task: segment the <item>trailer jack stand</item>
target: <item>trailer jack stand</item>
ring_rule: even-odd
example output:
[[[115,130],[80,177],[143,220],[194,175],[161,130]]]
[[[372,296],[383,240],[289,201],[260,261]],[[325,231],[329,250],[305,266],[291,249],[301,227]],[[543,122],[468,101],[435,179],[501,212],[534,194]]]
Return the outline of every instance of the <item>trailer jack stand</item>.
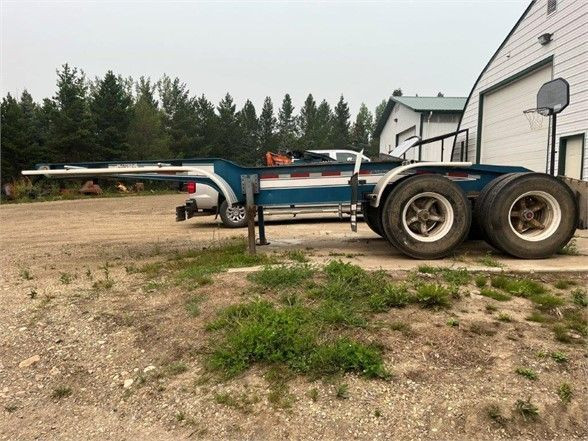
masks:
[[[257,209],[258,224],[259,236],[259,240],[257,241],[257,245],[262,246],[271,244],[266,240],[265,229],[264,214],[262,206],[258,206]]]

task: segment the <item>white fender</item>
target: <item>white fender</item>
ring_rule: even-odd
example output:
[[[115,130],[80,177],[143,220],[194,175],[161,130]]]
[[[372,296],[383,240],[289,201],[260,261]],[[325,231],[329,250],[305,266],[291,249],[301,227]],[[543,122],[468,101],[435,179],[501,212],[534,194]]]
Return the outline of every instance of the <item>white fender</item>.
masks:
[[[370,205],[374,207],[379,207],[382,195],[387,185],[388,185],[400,179],[406,171],[416,168],[437,167],[468,167],[473,164],[470,162],[418,162],[394,168],[387,173],[378,181],[373,190]]]
[[[202,168],[187,166],[174,166],[159,164],[156,166],[132,167],[89,168],[65,165],[63,169],[45,169],[41,168],[36,170],[23,170],[22,175],[39,175],[59,177],[78,176],[121,176],[133,174],[164,173],[172,173],[185,172],[183,176],[190,175],[196,178],[201,177],[207,178],[216,184],[230,205],[236,204],[238,201],[236,196],[232,189],[224,179],[218,175]]]

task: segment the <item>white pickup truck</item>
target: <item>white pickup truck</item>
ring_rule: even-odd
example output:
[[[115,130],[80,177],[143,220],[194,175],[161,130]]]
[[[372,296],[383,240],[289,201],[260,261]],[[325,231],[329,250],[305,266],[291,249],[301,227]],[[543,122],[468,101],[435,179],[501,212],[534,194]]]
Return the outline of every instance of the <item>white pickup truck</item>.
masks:
[[[212,215],[218,215],[225,226],[231,228],[243,227],[247,225],[246,211],[244,206],[229,207],[226,202],[215,189],[207,185],[193,183],[187,188],[189,196],[185,204],[185,217],[176,220],[184,220],[195,216]],[[295,216],[304,213],[336,213],[340,217],[349,213],[349,205],[338,204],[340,205],[306,205],[275,207],[265,209],[264,214],[268,215],[287,214]],[[308,152],[321,155],[337,162],[355,162],[356,158],[360,153],[350,150],[334,149],[332,150],[308,150]],[[369,158],[362,154],[362,162],[370,162]],[[297,162],[295,157],[292,162]]]

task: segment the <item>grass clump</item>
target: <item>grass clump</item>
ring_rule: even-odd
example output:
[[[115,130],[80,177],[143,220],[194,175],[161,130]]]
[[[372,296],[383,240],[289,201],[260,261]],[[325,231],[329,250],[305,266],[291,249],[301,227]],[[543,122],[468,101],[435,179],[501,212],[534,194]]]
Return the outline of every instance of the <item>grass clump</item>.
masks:
[[[566,404],[570,402],[572,398],[573,394],[572,388],[571,387],[569,383],[563,382],[559,387],[557,393],[562,402],[566,403]]]
[[[256,301],[250,303],[229,307],[221,315],[221,317],[208,328],[221,331],[221,336],[209,358],[210,367],[229,376],[237,375],[256,363],[264,363],[281,364],[294,371],[320,376],[348,372],[352,372],[369,377],[378,377],[382,378],[387,376],[379,349],[343,337],[333,341],[322,341],[320,337],[325,324],[315,310],[299,305],[277,308],[267,301]]]
[[[474,278],[475,285],[479,288],[482,288],[486,286],[487,282],[487,278],[486,277],[482,275],[479,275]]]
[[[459,320],[455,318],[451,318],[447,321],[447,325],[453,327],[459,327]]]
[[[498,320],[502,322],[512,322],[513,320],[511,316],[509,314],[505,313],[500,313],[498,316]]]
[[[185,372],[188,370],[188,367],[184,362],[180,361],[176,361],[171,363],[166,367],[166,373],[170,376],[175,376]]]
[[[500,407],[496,404],[492,404],[486,407],[486,413],[491,420],[501,425],[505,425],[507,421],[506,417],[503,416]]]
[[[411,300],[406,286],[402,285],[387,284],[380,292],[376,292],[369,296],[368,301],[371,310],[375,312],[383,312],[395,307],[403,307],[408,304]]]
[[[192,295],[194,296],[190,296],[186,302],[185,307],[190,316],[195,317],[199,316],[200,314],[200,304],[204,301],[204,297],[196,295]]]
[[[349,392],[349,388],[347,384],[340,384],[337,388],[336,393],[336,397],[339,399],[348,399],[350,396]]]
[[[538,418],[539,412],[537,406],[531,403],[530,398],[526,400],[517,400],[515,404],[515,409],[518,414],[522,416],[525,421],[530,420],[534,420]]]
[[[450,301],[449,299],[450,293],[448,289],[441,285],[431,283],[433,284],[421,284],[416,287],[415,301],[424,308],[444,308],[450,306]]]
[[[32,280],[33,278],[33,277],[29,269],[27,268],[21,268],[19,271],[19,275],[21,279],[26,280]]]
[[[419,265],[417,269],[418,272],[424,274],[435,274],[439,272],[440,268],[431,266],[429,265]]]
[[[531,301],[536,304],[539,309],[543,311],[550,311],[564,304],[564,300],[551,294],[540,294],[530,297]]]
[[[568,358],[567,355],[561,352],[556,352],[558,351],[554,352],[551,352],[550,355],[552,359],[558,363],[566,363],[568,362]]]
[[[572,286],[574,286],[576,283],[574,281],[565,279],[559,279],[561,280],[557,280],[554,284],[554,287],[561,290],[565,290]]]
[[[301,250],[291,250],[284,254],[289,260],[294,261],[300,263],[305,263],[309,260],[305,253]]]
[[[530,315],[526,317],[526,320],[538,323],[547,323],[553,320],[552,319],[552,318],[545,315],[537,311],[533,311]]]
[[[326,299],[316,310],[316,317],[321,321],[327,324],[351,327],[362,327],[366,326],[367,322],[355,309],[352,304],[336,300]]]
[[[547,292],[546,288],[540,283],[530,279],[522,278],[519,279],[505,276],[496,276],[491,278],[491,286],[498,289],[505,291],[513,295],[528,298],[532,297],[536,295],[543,294]]]
[[[503,292],[487,288],[482,288],[480,292],[480,295],[491,298],[498,301],[507,301],[512,299],[512,296]]]
[[[525,368],[519,367],[514,371],[518,374],[528,379],[532,380],[536,380],[538,377],[537,373],[532,369],[530,368]]]
[[[71,396],[73,392],[71,388],[67,386],[58,386],[53,390],[51,394],[51,398],[58,400]]]
[[[248,279],[259,285],[268,288],[278,288],[298,286],[313,275],[315,271],[309,264],[298,264],[291,266],[282,265],[278,266],[266,266],[260,271],[249,275]]]
[[[584,307],[588,306],[588,302],[587,293],[585,289],[581,289],[580,288],[576,289],[571,292],[573,303],[577,305],[577,306]]]
[[[75,277],[68,273],[66,273],[65,272],[60,274],[60,282],[65,285],[67,285],[71,283],[74,278]]]

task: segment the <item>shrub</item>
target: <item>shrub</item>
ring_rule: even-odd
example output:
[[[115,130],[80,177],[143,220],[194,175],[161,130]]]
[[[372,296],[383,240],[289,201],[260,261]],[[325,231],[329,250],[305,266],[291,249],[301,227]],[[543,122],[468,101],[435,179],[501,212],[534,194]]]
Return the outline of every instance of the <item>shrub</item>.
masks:
[[[537,373],[532,369],[519,367],[514,371],[518,374],[528,379],[532,380],[536,380],[538,377]]]

